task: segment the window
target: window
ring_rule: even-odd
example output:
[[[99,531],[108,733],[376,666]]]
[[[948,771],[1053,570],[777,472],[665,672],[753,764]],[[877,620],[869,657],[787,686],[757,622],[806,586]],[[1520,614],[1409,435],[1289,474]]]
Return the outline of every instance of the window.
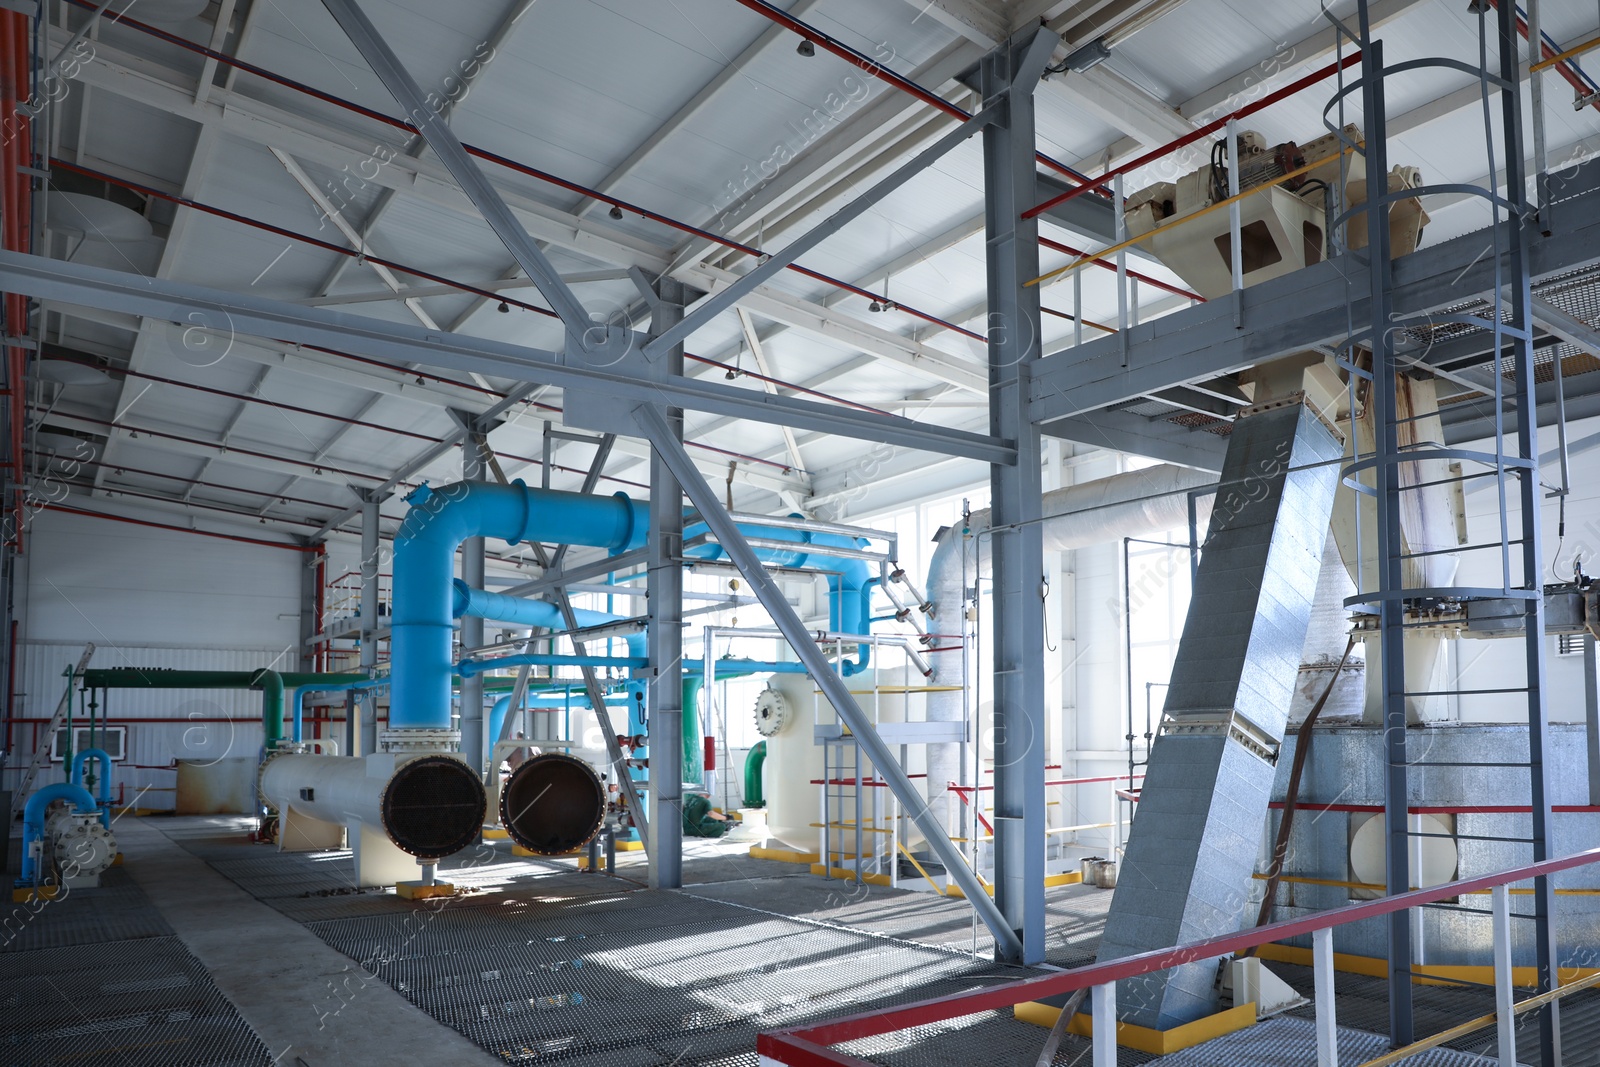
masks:
[[[1172,531],[1165,537],[1127,543],[1127,599],[1124,606],[1129,648],[1130,713],[1135,724],[1142,722],[1148,706],[1153,724],[1158,721],[1187,614],[1191,593],[1190,551],[1184,542],[1186,531]]]

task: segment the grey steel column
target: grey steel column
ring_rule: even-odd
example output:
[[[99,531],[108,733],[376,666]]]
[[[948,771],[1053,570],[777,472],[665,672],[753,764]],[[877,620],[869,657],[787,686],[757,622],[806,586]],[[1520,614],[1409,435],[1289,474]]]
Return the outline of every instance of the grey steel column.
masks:
[[[1035,174],[1034,91],[1059,37],[1037,29],[1019,35],[981,61],[980,87],[986,101],[1006,93],[1008,105],[1001,120],[983,130],[988,296],[988,342],[991,434],[1016,443],[1017,464],[991,466],[993,591],[995,903],[1022,945],[1018,962],[1032,964],[1044,959],[1045,781],[1046,748],[1043,607],[1044,569],[1041,526],[1042,454],[1040,433],[1029,417],[1028,370],[1041,357],[1039,288],[1023,285],[1040,272],[1037,222],[1020,216],[1039,200]]]
[[[313,551],[304,554],[300,575],[300,592],[299,643],[297,653],[297,669],[303,672],[312,672],[315,668],[315,646],[311,640],[318,636],[316,610],[319,587],[324,579],[318,561],[326,558]],[[312,541],[308,538],[301,541],[308,547],[312,547]]]
[[[1585,632],[1584,636],[1583,659],[1585,698],[1585,715],[1589,805],[1600,805],[1600,679],[1597,675],[1596,643],[1593,634]]]
[[[654,833],[648,882],[652,888],[679,888],[682,883],[683,684],[682,659],[682,591],[683,490],[657,450],[652,450],[650,470],[651,528],[649,538],[648,589],[648,646],[650,663],[648,695],[649,809]],[[652,310],[651,333],[660,336],[683,318],[686,295],[682,283],[665,278],[655,283],[658,296]],[[681,341],[656,357],[667,361],[667,373],[675,376],[683,374],[684,352]],[[683,427],[682,409],[667,408],[666,415],[673,441],[681,442]]]
[[[1397,408],[1396,358],[1390,306],[1392,280],[1385,111],[1383,41],[1371,41],[1367,4],[1361,3],[1363,105],[1369,128],[1365,146],[1370,309],[1372,328],[1372,396],[1376,462],[1373,469],[1378,578],[1379,610],[1385,761],[1386,894],[1397,895],[1410,891],[1410,853],[1404,603],[1398,596],[1405,587]],[[1388,976],[1390,1041],[1398,1047],[1415,1039],[1411,973],[1413,952],[1411,911],[1403,909],[1388,916]]]
[[[380,506],[388,494],[377,494],[361,489],[361,601],[359,662],[361,670],[370,675],[377,663],[377,631],[379,627],[379,575],[382,563],[381,552]],[[377,743],[376,709],[377,699],[375,690],[367,690],[362,698],[367,708],[361,726],[359,755],[376,753]]]
[[[859,705],[842,675],[837,671],[768,573],[712,488],[679,443],[662,408],[642,403],[632,413],[662,461],[670,468],[697,511],[749,585],[812,678],[912,820],[995,939],[1002,958],[1017,959],[1022,956],[1022,944],[926,804],[918,789],[907,777],[894,752]]]
[[[485,770],[487,755],[484,721],[483,679],[481,673],[460,679],[459,700],[460,751],[465,761],[482,775]],[[471,588],[483,589],[485,579],[485,538],[469,537],[461,545],[461,579]],[[463,479],[470,482],[484,481],[486,473],[486,459],[477,433],[469,432],[462,442]],[[476,648],[484,645],[484,620],[480,617],[463,616],[461,620],[460,639],[463,648]]]
[[[1542,484],[1540,479],[1534,354],[1528,220],[1536,217],[1536,206],[1528,202],[1521,97],[1521,62],[1515,5],[1502,2],[1496,5],[1498,73],[1504,81],[1500,94],[1506,196],[1512,205],[1506,225],[1510,235],[1503,273],[1511,293],[1509,324],[1521,331],[1512,344],[1515,354],[1516,455],[1533,465],[1519,472],[1517,497],[1522,526],[1518,555],[1522,582],[1528,594],[1524,631],[1530,776],[1532,858],[1535,863],[1551,858],[1549,833],[1551,784],[1546,752],[1548,728],[1544,694],[1546,678],[1546,639],[1542,544]],[[1554,886],[1549,876],[1534,879],[1533,906],[1537,992],[1548,992],[1557,986],[1557,953],[1553,923],[1555,909]],[[1559,1067],[1563,1063],[1558,1000],[1538,1010],[1541,1067]],[[1531,36],[1533,55],[1541,54],[1540,38]]]

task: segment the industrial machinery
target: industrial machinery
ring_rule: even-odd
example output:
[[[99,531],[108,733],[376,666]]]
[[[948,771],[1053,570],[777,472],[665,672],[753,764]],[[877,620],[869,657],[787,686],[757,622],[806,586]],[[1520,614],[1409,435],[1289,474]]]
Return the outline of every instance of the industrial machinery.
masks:
[[[516,768],[500,795],[500,819],[511,839],[523,848],[542,855],[568,854],[585,845],[600,829],[608,809],[606,785],[587,761],[565,753],[547,752],[531,758]]]
[[[455,754],[434,751],[421,753],[387,752],[356,758],[304,754],[293,745],[270,752],[259,770],[258,785],[262,802],[279,812],[277,838],[280,851],[310,851],[343,847],[346,831],[355,861],[358,886],[396,885],[418,876],[418,864],[430,864],[475,842],[481,831],[487,803],[485,789],[477,773]]]
[[[97,886],[101,875],[114,864],[118,850],[109,826],[109,809],[98,803],[80,781],[50,784],[34,792],[24,807],[22,869],[16,887],[18,892],[28,893]]]
[[[1331,221],[1366,198],[1364,158],[1341,148],[1341,134],[1329,133],[1301,146],[1292,141],[1270,146],[1259,132],[1245,130],[1236,135],[1237,189],[1241,194],[1268,184],[1271,188],[1239,200],[1242,283],[1247,286],[1298,270],[1327,258]],[[1159,182],[1128,196],[1123,208],[1129,238],[1148,236],[1142,243],[1200,295],[1210,300],[1232,291],[1232,248],[1229,213],[1208,210],[1228,200],[1234,187],[1229,174],[1226,138],[1213,143],[1209,162],[1172,182]],[[1428,218],[1417,197],[1398,200],[1391,207],[1391,252],[1396,258],[1416,250]],[[1388,177],[1391,192],[1421,185],[1419,169],[1396,165]],[[1348,226],[1347,246],[1353,250],[1365,247],[1365,227]],[[1343,141],[1360,144],[1362,131],[1353,125],[1342,130]]]
[[[114,834],[102,824],[99,812],[82,813],[74,810],[66,802],[56,802],[46,815],[42,834],[38,844],[41,848],[40,866],[54,884],[67,888],[91,888],[99,885],[101,875],[113,865],[118,851]]]

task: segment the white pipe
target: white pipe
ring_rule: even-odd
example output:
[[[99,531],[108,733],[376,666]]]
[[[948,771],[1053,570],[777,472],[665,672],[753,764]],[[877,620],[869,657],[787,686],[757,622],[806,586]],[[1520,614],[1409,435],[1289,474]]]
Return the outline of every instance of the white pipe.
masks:
[[[1069,550],[1111,542],[1127,536],[1148,536],[1188,525],[1188,491],[1214,486],[1215,474],[1172,465],[1159,465],[1052,491],[1042,498],[1044,550],[1048,552]],[[940,542],[930,565],[926,586],[935,619],[929,630],[946,635],[962,634],[964,609],[971,591],[963,588],[965,574],[979,580],[991,572],[990,510],[972,512],[963,528],[950,530]],[[943,824],[946,820],[948,783],[962,781],[959,744],[928,744],[928,805]],[[933,686],[963,686],[963,649],[941,640],[943,650],[931,654]],[[965,715],[962,691],[935,691],[928,693],[926,718],[930,721],[961,721]],[[1207,494],[1196,498],[1196,518],[1202,530],[1208,522],[1214,495]]]

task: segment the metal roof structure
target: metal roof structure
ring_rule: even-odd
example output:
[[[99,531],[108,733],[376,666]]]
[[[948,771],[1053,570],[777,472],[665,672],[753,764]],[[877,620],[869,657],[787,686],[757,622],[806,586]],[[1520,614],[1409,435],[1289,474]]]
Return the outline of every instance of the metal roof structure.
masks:
[[[672,276],[705,292],[723,287],[954,127],[932,97],[971,112],[981,104],[965,76],[1007,34],[1042,20],[1071,48],[1100,38],[1117,41],[1105,63],[1048,77],[1037,97],[1043,175],[1097,173],[1326,65],[1337,43],[1317,3],[1159,0],[798,0],[783,6],[720,0],[512,0],[445,7],[374,0],[362,6],[462,141],[512,165],[485,164],[490,179],[594,315],[640,327],[648,313],[630,271]],[[54,6],[44,54],[59,56],[39,146],[50,162],[40,254],[483,339],[559,350],[564,329],[433,152],[396,122],[401,110],[326,8],[313,0],[134,3],[121,17],[77,0]],[[540,387],[507,404],[517,380],[444,371],[238,334],[218,322],[173,323],[46,301],[39,324],[43,358],[88,362],[107,373],[104,384],[39,385],[35,464],[53,464],[90,510],[135,503],[210,525],[244,522],[294,536],[353,530],[358,490],[457,478],[460,416],[505,409],[489,439],[509,475],[575,489],[593,452],[584,442],[556,439],[544,471],[544,424],[561,426],[562,390]],[[976,138],[956,148],[825,242],[689,337],[690,375],[793,397],[834,398],[953,429],[986,430],[982,156]],[[889,447],[864,460],[860,442],[751,419],[690,412],[684,432],[699,468],[743,509],[843,515],[874,481],[914,472],[895,493],[925,493],[982,481],[982,464]],[[1456,146],[1483,122],[1476,80],[1433,71],[1391,87],[1391,156],[1421,167],[1430,181],[1483,182],[1488,171]],[[1475,17],[1457,0],[1388,0],[1373,6],[1392,58],[1476,47]],[[1570,165],[1600,151],[1600,114],[1551,91],[1544,108],[1550,159]],[[1331,78],[1250,117],[1270,143],[1319,135]],[[1135,418],[1216,433],[1227,417],[1172,392],[1117,405]],[[1189,306],[1176,275],[1144,258],[1137,322]],[[647,493],[648,446],[622,438],[605,469],[601,490]],[[1044,287],[1046,353],[1074,343],[1072,286]],[[1430,201],[1429,245],[1483,225],[1467,197]],[[1079,281],[1085,322],[1116,321],[1115,276],[1087,270]],[[775,11],[816,29],[902,77],[900,85],[804,41]],[[1543,27],[1561,48],[1582,37],[1593,12],[1551,3]],[[1103,247],[1111,234],[1046,215],[1043,234],[1062,248]],[[110,200],[143,216],[148,234],[109,232],[84,197]],[[1132,176],[1130,190],[1164,175],[1159,162]],[[1069,258],[1047,245],[1046,267]]]

